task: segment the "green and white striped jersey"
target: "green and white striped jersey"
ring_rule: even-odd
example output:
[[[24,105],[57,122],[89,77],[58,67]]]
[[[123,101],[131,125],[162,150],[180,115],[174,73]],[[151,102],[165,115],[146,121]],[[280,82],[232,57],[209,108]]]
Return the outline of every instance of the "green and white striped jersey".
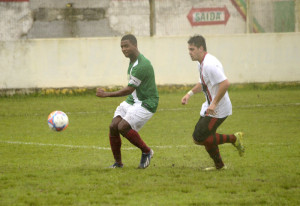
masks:
[[[147,59],[141,54],[140,53],[137,59],[134,63],[130,63],[128,69],[128,80],[129,78],[128,86],[131,86],[135,88],[134,92],[127,97],[126,102],[132,105],[135,103],[139,103],[150,112],[155,113],[158,105],[159,99],[159,97],[155,81],[155,77],[153,68],[150,61]]]

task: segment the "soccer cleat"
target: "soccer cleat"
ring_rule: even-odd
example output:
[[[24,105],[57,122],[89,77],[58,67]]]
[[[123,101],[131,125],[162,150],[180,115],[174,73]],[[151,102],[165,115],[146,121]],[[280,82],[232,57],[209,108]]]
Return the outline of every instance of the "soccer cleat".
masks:
[[[143,169],[147,168],[150,164],[150,161],[153,156],[154,152],[151,148],[149,153],[142,153],[141,161],[140,162],[140,166],[139,164],[138,168]]]
[[[202,169],[205,171],[213,171],[218,170],[216,171],[225,170],[227,169],[227,167],[225,164],[222,168],[218,168],[218,169],[215,167],[209,167]]]
[[[109,167],[110,168],[123,168],[123,164],[120,164],[116,162],[114,164]]]
[[[241,132],[237,132],[234,134],[236,137],[236,142],[232,144],[237,148],[238,151],[240,156],[243,156],[245,151],[245,149],[243,143],[243,133]]]

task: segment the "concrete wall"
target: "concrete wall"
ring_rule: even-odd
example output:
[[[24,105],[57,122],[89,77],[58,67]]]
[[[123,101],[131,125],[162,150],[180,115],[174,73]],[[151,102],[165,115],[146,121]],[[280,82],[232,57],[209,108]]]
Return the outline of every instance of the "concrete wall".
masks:
[[[88,37],[111,36],[119,35],[118,32],[113,31],[106,16],[106,12],[109,6],[110,0],[71,0],[73,1],[67,0],[30,0],[30,8],[32,11],[34,19],[34,23],[27,36],[29,38],[52,38],[75,37]]]
[[[170,0],[166,1],[156,1],[156,27],[157,35],[163,35],[161,36],[172,35],[184,35],[197,33],[206,34],[217,34],[240,33],[246,33],[246,23],[242,16],[239,13],[230,0],[203,0],[205,1],[193,0],[184,1],[178,0]],[[193,25],[192,26],[187,17],[192,8],[210,8],[212,9],[221,7],[222,8],[226,7],[230,15],[230,16],[227,22],[223,24],[219,24],[215,25],[211,24],[198,26]]]
[[[7,0],[4,3],[0,1],[0,41],[20,39],[51,38],[88,37],[103,37],[120,36],[126,33],[132,33],[139,36],[150,36],[150,15],[149,0],[39,0],[23,0],[19,1]],[[156,36],[161,36],[188,35],[196,33],[207,34],[228,34],[247,33],[246,16],[247,15],[246,0],[155,0],[155,20]],[[282,1],[295,2],[295,31],[299,30],[299,10],[300,0],[251,0],[251,15],[253,18],[254,26],[258,28],[256,32],[285,32],[288,30],[276,30],[274,29],[276,15],[286,16],[284,9],[281,14],[274,14],[274,4]],[[229,13],[229,17],[227,21],[220,24],[213,24],[214,19],[209,17],[216,15],[216,8],[224,8]],[[193,14],[207,17],[198,19],[207,23],[206,25],[199,25],[191,24],[187,17],[193,9],[199,9],[200,8],[207,10]],[[224,16],[224,12],[219,12],[222,20]]]
[[[127,75],[128,59],[124,57],[120,49],[120,37],[106,38],[66,39],[47,39],[0,42],[0,89],[23,88],[68,87],[88,87],[118,85],[127,85]],[[231,83],[293,81],[300,81],[300,33],[284,33],[280,34],[264,34],[230,35],[206,36],[208,51],[219,58]],[[187,44],[188,36],[182,37],[138,37],[139,50],[152,61],[156,74],[156,80],[158,84],[193,84],[198,81],[197,62],[192,62],[188,54]]]
[[[27,35],[33,24],[33,17],[32,12],[29,7],[29,2],[0,2],[0,41],[14,40],[17,39],[27,38]]]

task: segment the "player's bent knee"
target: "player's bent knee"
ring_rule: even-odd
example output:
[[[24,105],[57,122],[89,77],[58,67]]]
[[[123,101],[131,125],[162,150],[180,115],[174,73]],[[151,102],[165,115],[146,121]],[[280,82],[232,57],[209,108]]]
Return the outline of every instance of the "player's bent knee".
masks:
[[[199,144],[203,145],[202,142],[206,140],[205,139],[209,136],[209,134],[207,130],[199,129],[195,128],[195,130],[193,134],[193,138],[194,142],[201,143]]]
[[[122,120],[123,119],[119,116],[118,116],[114,118],[111,123],[109,127],[110,131],[113,132],[118,132],[118,126],[119,124]]]
[[[199,145],[203,145],[203,142],[201,141],[195,140],[194,136],[193,139],[194,144]]]
[[[118,124],[116,124],[112,122],[109,127],[110,131],[113,132],[118,132]]]
[[[126,136],[126,135],[131,128],[131,126],[125,121],[121,121],[118,125],[117,127],[119,132],[124,136]]]

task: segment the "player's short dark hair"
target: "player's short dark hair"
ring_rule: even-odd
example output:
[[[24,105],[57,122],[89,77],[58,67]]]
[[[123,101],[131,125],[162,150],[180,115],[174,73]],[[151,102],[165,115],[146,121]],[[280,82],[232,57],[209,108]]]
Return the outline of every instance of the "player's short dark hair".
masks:
[[[188,40],[188,44],[192,45],[193,44],[198,48],[200,48],[201,45],[203,47],[204,51],[207,51],[205,38],[203,36],[199,35],[195,35],[189,38],[191,39]]]
[[[137,40],[135,36],[131,34],[127,34],[123,36],[121,40],[121,41],[128,40],[132,43],[130,44],[137,45]]]

